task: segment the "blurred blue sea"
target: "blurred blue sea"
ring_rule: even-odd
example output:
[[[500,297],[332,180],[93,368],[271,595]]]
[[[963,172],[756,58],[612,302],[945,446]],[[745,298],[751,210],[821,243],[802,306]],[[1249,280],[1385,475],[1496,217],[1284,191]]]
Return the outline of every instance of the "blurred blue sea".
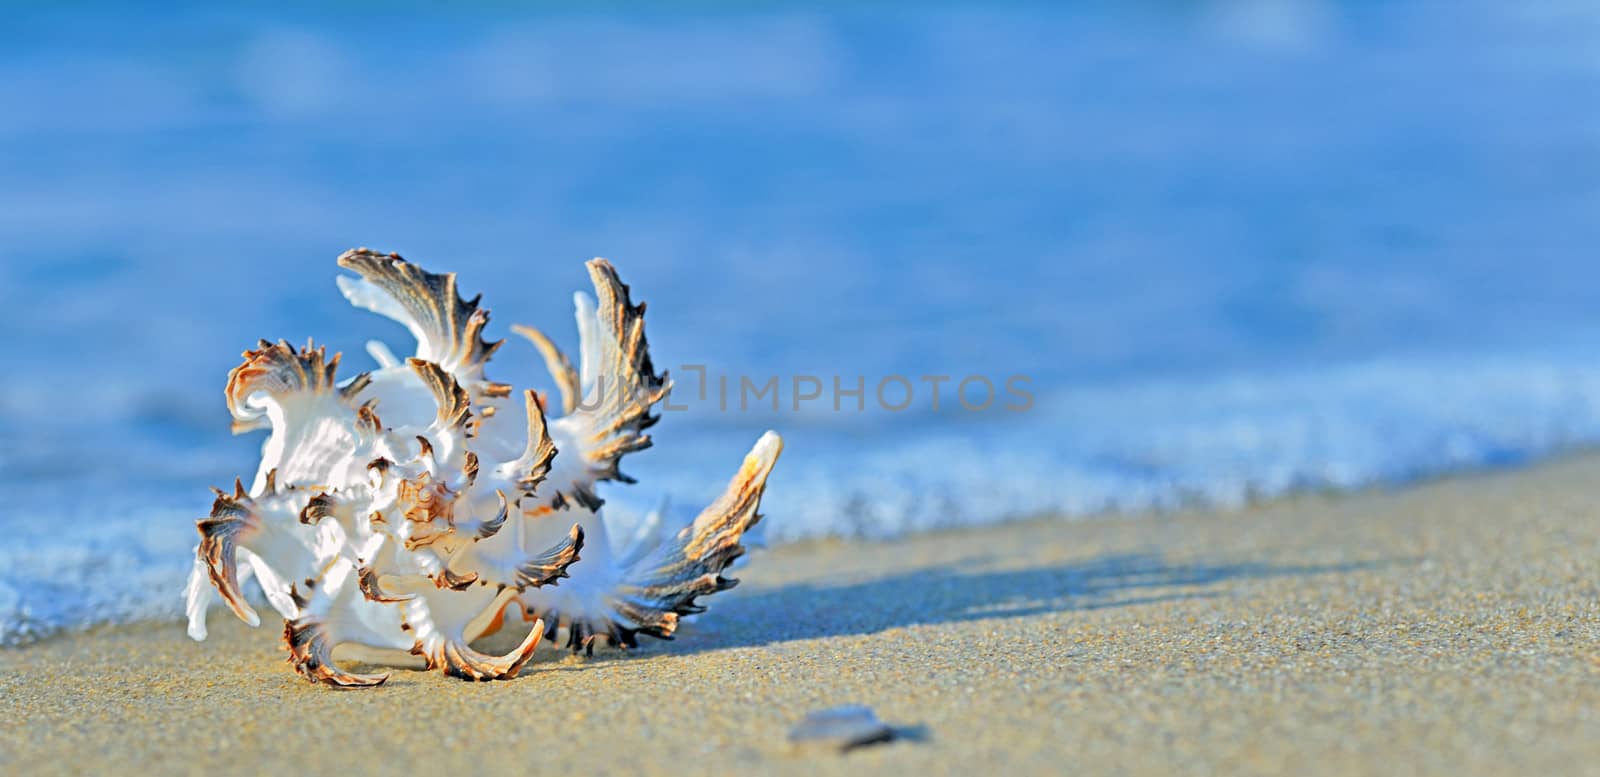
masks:
[[[619,7],[585,14],[517,14],[497,4],[406,13],[363,2],[286,10],[79,3],[0,16],[0,486],[7,494],[0,517],[0,644],[22,642],[69,625],[174,615],[207,488],[253,472],[261,437],[231,438],[221,393],[226,372],[258,337],[319,340],[344,353],[346,376],[371,365],[361,346],[371,336],[408,350],[401,327],[345,305],[333,283],[337,253],[360,244],[398,252],[485,295],[499,337],[511,322],[536,324],[573,349],[570,293],[588,287],[581,261],[606,255],[649,306],[652,351],[693,400],[692,364],[719,376],[780,377],[785,410],[740,412],[697,401],[656,428],[657,447],[626,462],[641,484],[603,492],[623,514],[656,506],[689,515],[718,488],[762,429],[778,428],[789,442],[767,498],[769,543],[825,535],[877,537],[1040,514],[1072,516],[1203,503],[1231,505],[1305,488],[1351,488],[1516,462],[1600,440],[1600,6],[1589,2],[1234,0],[1150,2],[1078,4],[867,4],[650,14]],[[833,410],[832,396],[789,411],[793,375],[866,382],[906,374],[920,392],[905,412]],[[947,392],[934,412],[918,375],[1029,377],[1030,411],[964,412]],[[495,378],[550,388],[532,347],[509,341],[491,366]]]

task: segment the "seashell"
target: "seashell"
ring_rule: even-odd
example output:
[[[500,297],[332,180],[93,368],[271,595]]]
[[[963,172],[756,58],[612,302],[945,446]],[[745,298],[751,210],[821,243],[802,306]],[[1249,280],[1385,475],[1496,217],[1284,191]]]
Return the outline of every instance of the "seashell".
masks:
[[[894,730],[879,719],[871,708],[861,705],[842,705],[809,713],[802,721],[791,728],[788,737],[790,744],[797,747],[818,747],[843,751],[862,746],[887,742],[895,738]]]
[[[436,669],[470,681],[516,677],[544,639],[591,653],[598,642],[631,649],[640,634],[671,640],[680,616],[703,611],[697,599],[735,585],[721,574],[743,551],[741,535],[761,518],[758,504],[783,442],[770,430],[757,441],[723,494],[690,524],[675,532],[642,531],[614,552],[595,487],[600,480],[634,482],[619,469],[624,455],[650,447],[655,408],[672,386],[652,365],[644,333],[644,304],[634,304],[612,265],[600,258],[587,263],[598,299],[576,295],[581,358],[576,369],[548,337],[529,327],[515,327],[543,356],[560,392],[561,417],[547,420],[543,396],[488,379],[485,366],[503,343],[483,340],[489,310],[458,296],[454,274],[432,274],[393,255],[358,249],[341,254],[337,264],[356,273],[336,280],[349,302],[402,323],[417,340],[416,355],[401,362],[380,343],[368,344],[379,368],[340,382],[335,374],[341,357],[309,342],[304,348],[262,340],[229,375],[225,395],[236,433],[269,429],[253,484],[216,492],[210,515],[196,524],[201,537],[186,594],[190,637],[205,639],[207,610],[218,600],[253,627],[261,621],[242,589],[252,579],[283,620],[290,665],[307,680],[342,689],[382,685],[387,674],[358,674],[338,667],[336,656],[374,665]],[[529,629],[518,647],[503,656],[479,654],[469,644],[508,623]]]

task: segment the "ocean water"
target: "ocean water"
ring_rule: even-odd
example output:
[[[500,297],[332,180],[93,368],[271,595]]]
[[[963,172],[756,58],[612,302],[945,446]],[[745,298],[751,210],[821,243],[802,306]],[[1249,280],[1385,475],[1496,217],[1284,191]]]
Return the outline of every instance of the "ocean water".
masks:
[[[500,337],[510,322],[535,323],[572,349],[571,292],[587,287],[582,260],[606,255],[649,306],[650,343],[680,385],[651,449],[625,462],[641,483],[602,492],[621,517],[660,506],[684,519],[714,494],[762,429],[782,431],[789,445],[769,488],[761,539],[772,544],[825,535],[871,538],[1047,514],[1072,517],[1200,504],[1236,505],[1300,490],[1384,486],[1447,473],[1511,465],[1600,441],[1600,5],[1584,2],[1149,2],[1056,5],[867,3],[849,12],[780,4],[755,13],[711,3],[671,16],[615,5],[587,14],[519,15],[498,4],[402,13],[364,3],[220,11],[201,6],[149,10],[94,3],[8,13],[0,29],[0,422],[0,645],[88,624],[175,616],[207,488],[253,472],[260,437],[231,438],[221,394],[226,372],[257,338],[315,339],[345,353],[347,375],[367,366],[365,339],[409,347],[401,327],[345,305],[333,283],[340,251],[367,244],[458,275],[467,294],[482,291]],[[494,377],[549,388],[533,349],[513,340],[491,364]],[[779,393],[740,405],[740,379]],[[926,376],[947,376],[937,409]],[[796,380],[821,396],[795,403]]]

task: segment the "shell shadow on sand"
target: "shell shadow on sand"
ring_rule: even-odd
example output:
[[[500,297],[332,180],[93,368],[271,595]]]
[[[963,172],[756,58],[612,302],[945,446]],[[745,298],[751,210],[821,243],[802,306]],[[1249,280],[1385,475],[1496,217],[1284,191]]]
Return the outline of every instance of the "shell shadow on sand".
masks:
[[[866,635],[900,627],[1122,607],[1225,596],[1229,581],[1339,574],[1414,563],[1414,558],[1323,564],[1301,563],[1170,561],[1156,553],[1123,553],[1104,555],[1063,564],[1015,569],[983,570],[992,560],[962,560],[960,568],[943,564],[861,580],[838,582],[816,580],[769,586],[742,587],[717,598],[702,621],[690,625],[672,642],[649,641],[637,655],[681,654],[839,636]],[[617,651],[596,652],[600,660],[621,657]]]

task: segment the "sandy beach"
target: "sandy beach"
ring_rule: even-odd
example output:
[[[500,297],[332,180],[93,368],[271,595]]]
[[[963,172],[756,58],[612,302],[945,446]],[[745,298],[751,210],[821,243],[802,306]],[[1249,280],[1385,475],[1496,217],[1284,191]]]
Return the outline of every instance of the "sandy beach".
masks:
[[[10,774],[152,772],[721,774],[830,772],[1084,774],[1246,773],[1425,774],[1592,773],[1600,767],[1600,458],[1592,454],[1521,471],[1447,480],[1397,491],[1297,498],[1240,511],[1039,521],[883,543],[827,542],[757,553],[739,588],[710,600],[711,610],[672,642],[586,659],[545,653],[515,681],[479,685],[403,670],[373,692],[335,692],[305,684],[284,664],[276,627],[250,630],[217,611],[208,643],[191,643],[178,622],[99,630],[0,653],[0,769]],[[784,733],[808,711],[843,703],[869,704],[901,734],[897,741],[844,753],[791,750]]]

